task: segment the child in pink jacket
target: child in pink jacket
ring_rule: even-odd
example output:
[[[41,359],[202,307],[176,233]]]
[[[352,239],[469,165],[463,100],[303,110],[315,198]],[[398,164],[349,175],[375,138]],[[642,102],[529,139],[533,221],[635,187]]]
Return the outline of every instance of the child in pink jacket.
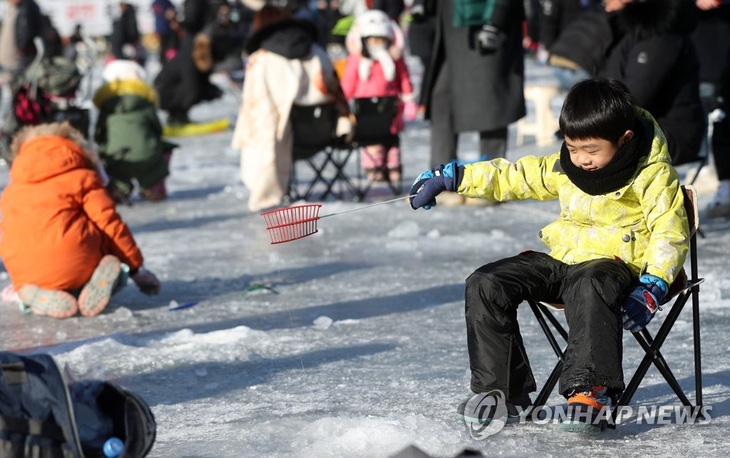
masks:
[[[401,165],[398,133],[404,129],[403,114],[410,122],[416,118],[417,106],[413,98],[413,90],[403,56],[403,35],[398,26],[388,18],[386,14],[378,10],[368,10],[358,16],[347,38],[347,45],[349,53],[345,73],[341,83],[346,99],[395,96],[399,97],[398,112],[391,127],[393,141],[386,144],[364,146],[361,151],[361,163],[367,174],[369,180],[384,180],[381,170],[387,169],[389,182],[399,182],[401,177]]]

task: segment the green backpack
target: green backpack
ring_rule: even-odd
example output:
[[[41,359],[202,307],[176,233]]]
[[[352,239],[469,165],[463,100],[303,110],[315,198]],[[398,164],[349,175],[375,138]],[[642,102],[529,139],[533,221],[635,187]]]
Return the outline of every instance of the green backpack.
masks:
[[[37,88],[47,95],[65,97],[69,97],[73,95],[78,88],[83,77],[73,61],[65,57],[58,56],[54,57],[45,57],[39,61],[35,62],[28,67],[18,81],[19,85],[26,83],[32,88]]]

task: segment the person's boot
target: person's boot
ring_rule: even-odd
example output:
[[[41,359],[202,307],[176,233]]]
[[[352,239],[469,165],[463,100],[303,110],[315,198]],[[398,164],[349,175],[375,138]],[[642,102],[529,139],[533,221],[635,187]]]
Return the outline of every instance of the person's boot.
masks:
[[[93,273],[89,281],[83,288],[79,296],[78,303],[79,310],[83,316],[95,316],[102,312],[107,305],[121,273],[121,265],[120,261],[116,256],[110,255],[106,255],[100,261]]]
[[[152,201],[164,201],[167,197],[167,193],[166,189],[165,180],[163,179],[148,188],[142,189],[140,190],[140,194],[146,199]]]
[[[460,403],[457,409],[457,414],[460,419],[466,423],[480,424],[484,425],[490,423],[493,419],[504,417],[505,423],[511,423],[519,421],[520,416],[532,403],[528,394],[524,394],[517,397],[505,400],[491,393],[484,393],[474,394]]]
[[[77,302],[73,295],[65,291],[59,290],[47,290],[34,285],[26,284],[21,287],[18,292],[18,296],[23,305],[29,308],[34,313],[38,315],[51,317],[61,319],[73,316],[77,313],[78,309]]]
[[[609,399],[606,388],[601,386],[594,386],[586,389],[576,390],[572,392],[568,400],[565,418],[560,417],[560,429],[567,432],[590,433],[599,433],[606,429],[607,423],[607,418],[610,413],[608,410]]]

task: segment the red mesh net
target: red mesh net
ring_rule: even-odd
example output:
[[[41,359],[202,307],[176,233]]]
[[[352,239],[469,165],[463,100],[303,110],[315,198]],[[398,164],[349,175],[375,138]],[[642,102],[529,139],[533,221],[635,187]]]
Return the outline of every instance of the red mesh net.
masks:
[[[319,216],[320,204],[310,204],[279,209],[261,213],[261,215],[264,219],[271,239],[271,244],[275,244],[287,242],[299,239],[318,232],[317,223]]]

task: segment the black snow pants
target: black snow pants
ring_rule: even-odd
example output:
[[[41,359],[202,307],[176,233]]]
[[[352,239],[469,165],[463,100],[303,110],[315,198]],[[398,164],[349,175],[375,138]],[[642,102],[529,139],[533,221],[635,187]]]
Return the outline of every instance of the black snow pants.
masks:
[[[552,302],[563,302],[569,330],[565,361],[560,380],[560,393],[567,397],[573,389],[597,385],[607,387],[610,395],[619,394],[624,388],[622,365],[622,330],[621,305],[636,280],[636,276],[623,261],[611,259],[599,259],[571,265],[558,261],[543,253],[530,251],[482,266],[466,279],[466,323],[471,375],[471,388],[475,393],[486,392],[496,389],[503,391],[507,399],[517,399],[537,389],[525,350],[517,321],[517,307],[525,299]]]

